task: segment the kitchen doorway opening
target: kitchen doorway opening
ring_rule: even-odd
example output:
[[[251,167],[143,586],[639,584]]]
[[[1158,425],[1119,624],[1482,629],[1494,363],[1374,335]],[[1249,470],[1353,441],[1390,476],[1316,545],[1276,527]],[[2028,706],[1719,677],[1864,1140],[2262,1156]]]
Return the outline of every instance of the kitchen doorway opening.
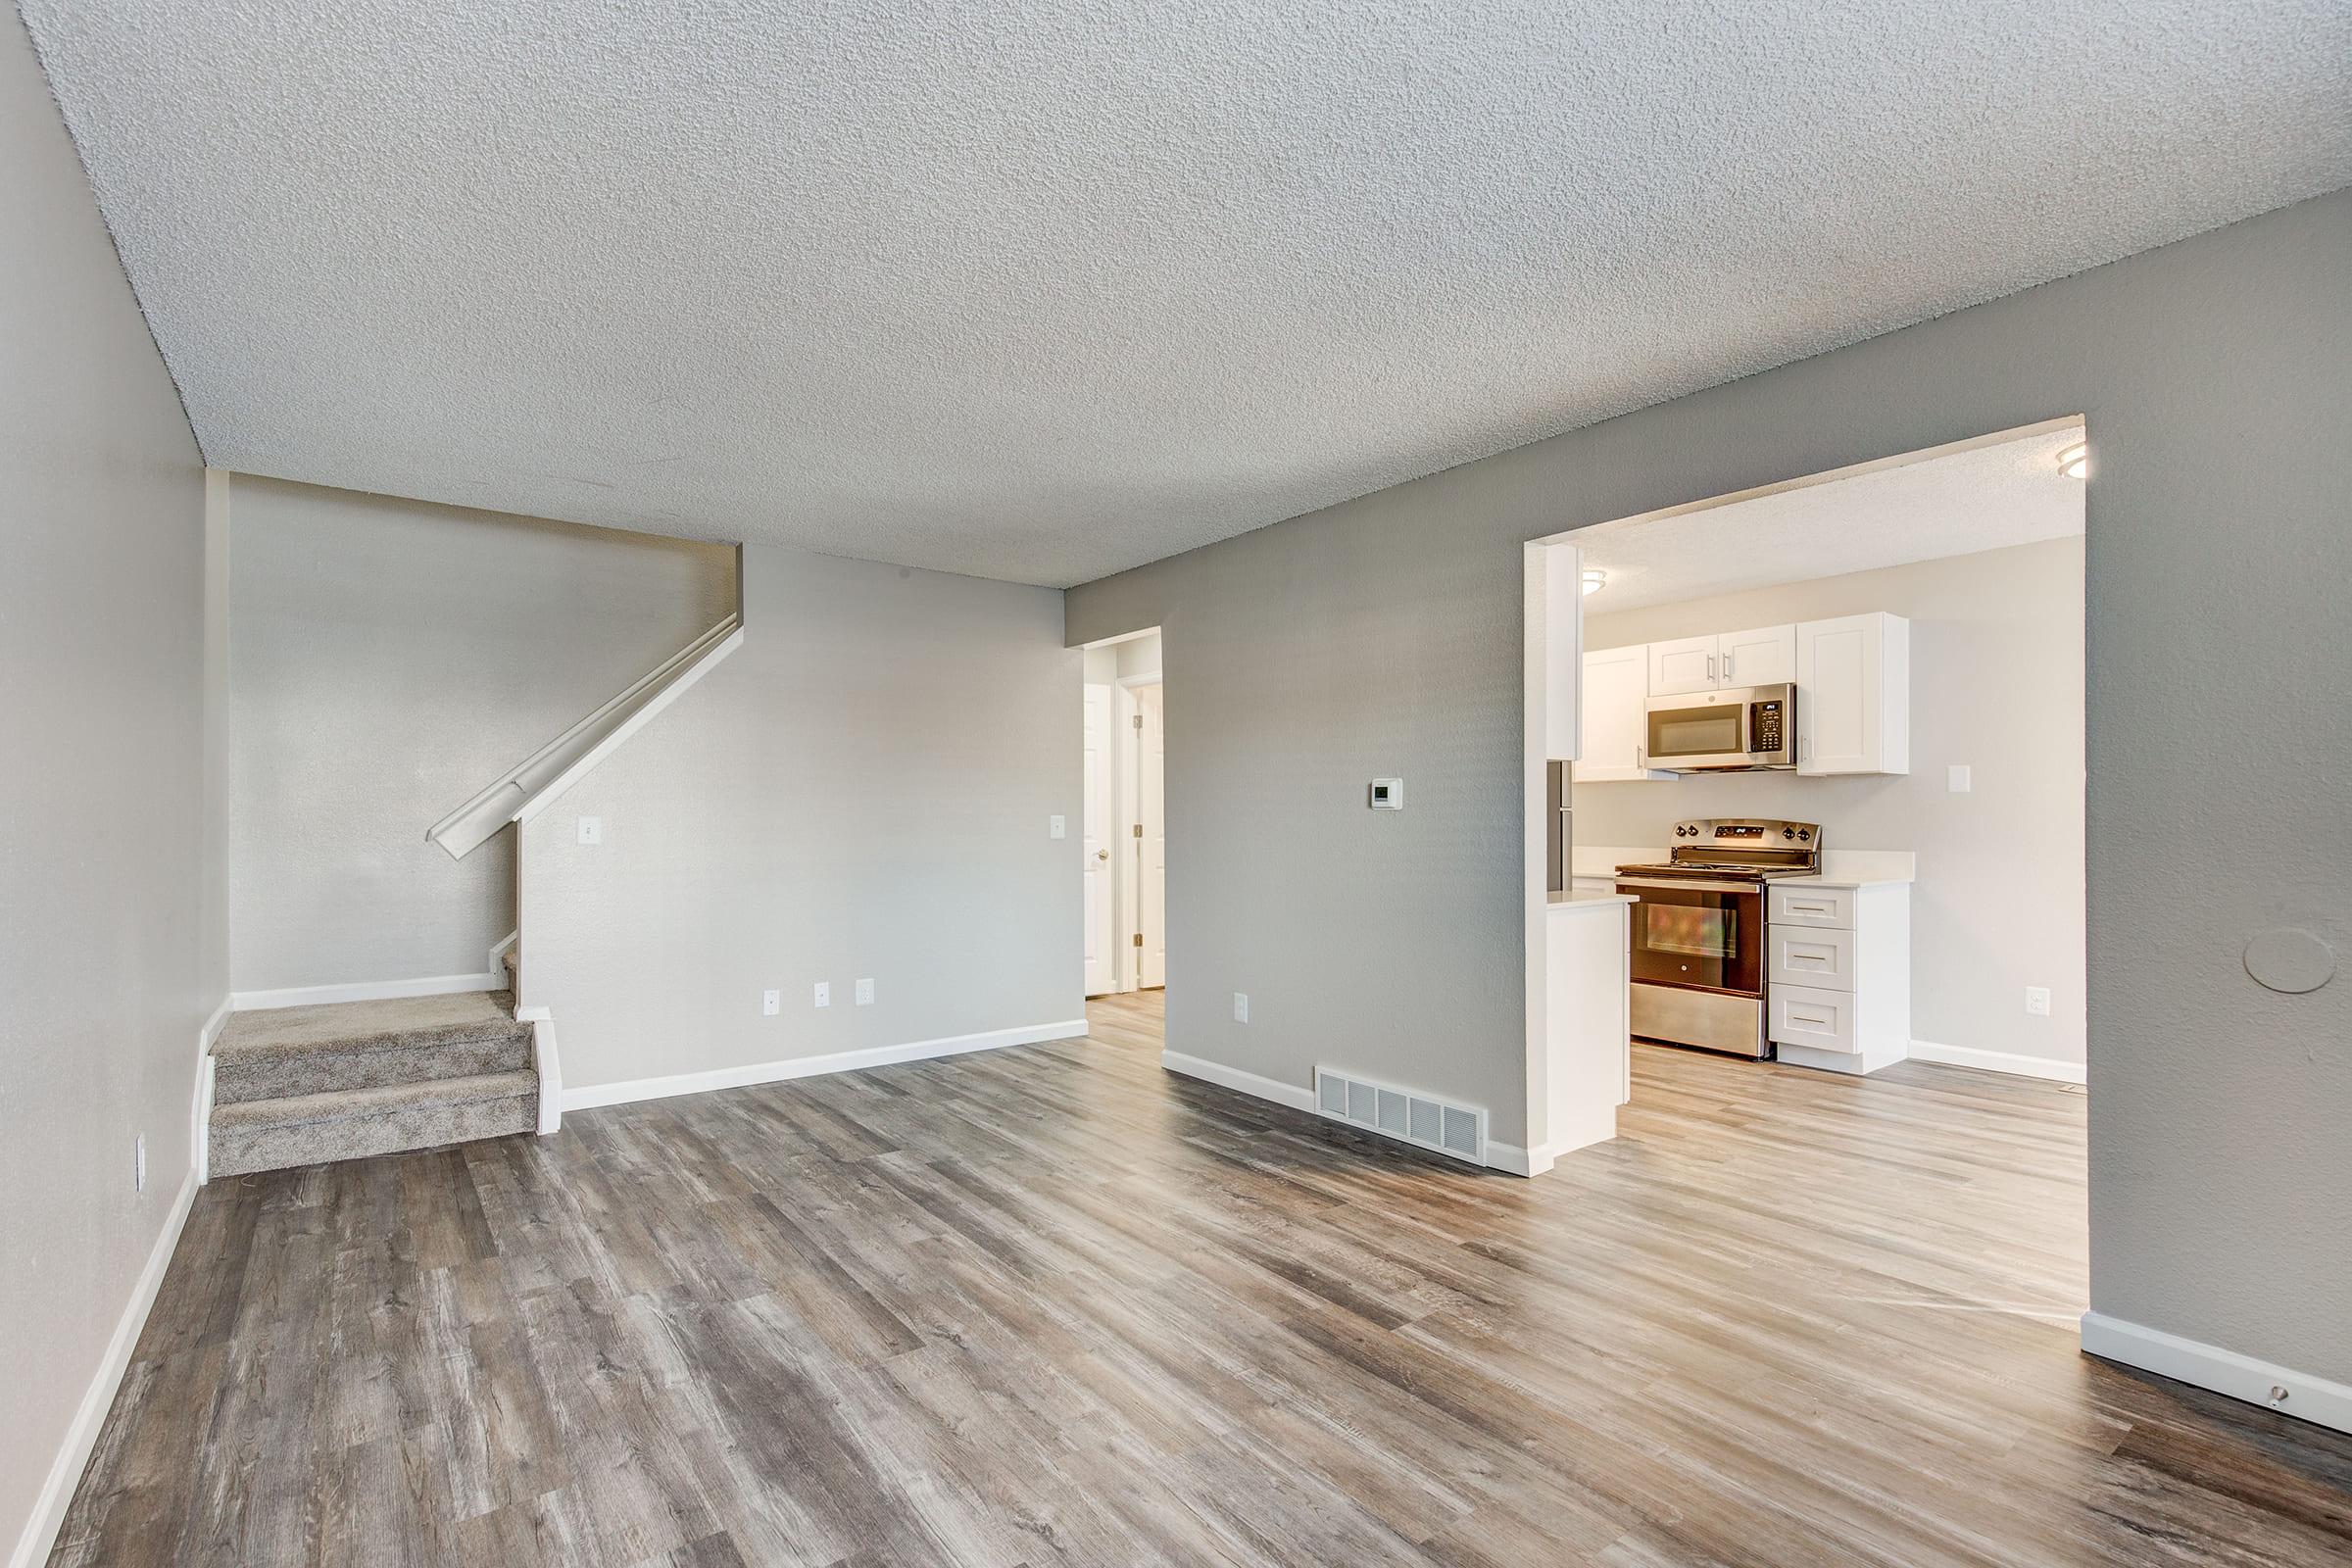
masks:
[[[1529,545],[1528,693],[1530,1090],[1557,1152],[1612,1134],[1611,1099],[1640,1107],[1643,1075],[1748,1072],[1788,1095],[1830,1075],[1918,1077],[1921,1063],[1997,1073],[2068,1094],[2086,1086],[2083,581],[2096,433],[2068,416],[1568,531]]]
[[[1085,830],[1081,835],[1080,871],[1085,887],[1085,990],[1089,998],[1165,988],[1167,964],[1164,681],[1160,631],[1152,628],[1084,648]]]

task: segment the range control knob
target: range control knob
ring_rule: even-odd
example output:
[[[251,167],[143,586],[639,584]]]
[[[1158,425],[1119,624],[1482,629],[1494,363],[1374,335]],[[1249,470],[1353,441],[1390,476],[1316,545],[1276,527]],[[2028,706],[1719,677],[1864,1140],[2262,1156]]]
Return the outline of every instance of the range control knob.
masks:
[[[1799,829],[1797,837],[1801,840],[1809,840],[1812,836],[1811,829]]]
[[[1786,840],[1796,837],[1794,828],[1785,827],[1783,831],[1783,835]]]

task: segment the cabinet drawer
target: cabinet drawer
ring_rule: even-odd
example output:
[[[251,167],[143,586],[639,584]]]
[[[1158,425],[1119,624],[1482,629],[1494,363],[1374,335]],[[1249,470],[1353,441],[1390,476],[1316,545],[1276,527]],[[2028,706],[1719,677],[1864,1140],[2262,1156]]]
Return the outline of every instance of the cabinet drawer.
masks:
[[[1770,932],[1768,981],[1775,985],[1792,985],[1833,991],[1852,992],[1854,940],[1852,931],[1774,926]]]
[[[1770,921],[1774,924],[1851,930],[1853,925],[1854,889],[1774,884],[1770,887]]]
[[[1775,983],[1768,988],[1768,1037],[1777,1044],[1846,1054],[1856,1053],[1852,1015],[1853,998],[1849,993]]]

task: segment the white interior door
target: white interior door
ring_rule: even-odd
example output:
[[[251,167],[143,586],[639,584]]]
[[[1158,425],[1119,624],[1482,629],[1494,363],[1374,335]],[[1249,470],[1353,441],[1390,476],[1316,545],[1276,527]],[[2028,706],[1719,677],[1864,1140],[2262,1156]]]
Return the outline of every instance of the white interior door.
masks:
[[[1165,986],[1165,844],[1164,821],[1164,735],[1162,717],[1162,687],[1156,684],[1136,688],[1138,715],[1142,721],[1136,730],[1140,833],[1134,836],[1138,857],[1139,920],[1138,984],[1145,988]]]
[[[1104,995],[1115,987],[1112,942],[1115,916],[1111,891],[1111,826],[1116,817],[1112,802],[1113,776],[1112,687],[1106,683],[1084,686],[1084,784],[1082,840],[1085,922],[1085,992],[1090,996]]]

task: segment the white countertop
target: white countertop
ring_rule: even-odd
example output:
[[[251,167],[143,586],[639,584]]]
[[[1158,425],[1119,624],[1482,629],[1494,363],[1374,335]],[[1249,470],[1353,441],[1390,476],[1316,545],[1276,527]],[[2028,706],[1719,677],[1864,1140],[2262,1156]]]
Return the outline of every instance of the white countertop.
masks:
[[[1916,856],[1913,852],[1831,849],[1825,852],[1823,872],[1817,877],[1776,878],[1775,882],[1790,882],[1816,886],[1863,887],[1913,883],[1916,879]],[[1618,865],[1632,863],[1664,863],[1670,853],[1657,847],[1572,846],[1571,868],[1572,877],[1613,879]]]
[[[1613,906],[1626,906],[1637,902],[1633,896],[1615,893],[1567,891],[1548,894],[1549,908],[1553,912],[1574,909]]]

